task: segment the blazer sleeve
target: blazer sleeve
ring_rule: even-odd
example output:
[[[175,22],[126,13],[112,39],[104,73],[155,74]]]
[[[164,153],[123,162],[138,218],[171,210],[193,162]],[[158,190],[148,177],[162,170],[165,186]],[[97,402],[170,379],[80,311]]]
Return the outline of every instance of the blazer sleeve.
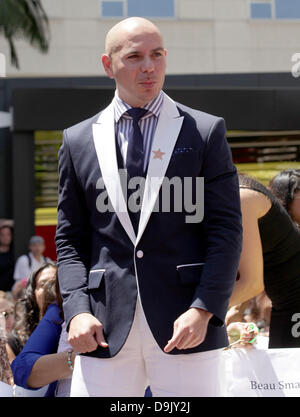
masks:
[[[217,118],[211,128],[207,139],[202,172],[204,179],[204,225],[206,249],[205,262],[200,281],[196,289],[191,307],[201,308],[214,314],[209,323],[221,327],[224,323],[230,298],[236,278],[242,246],[242,227],[239,188],[237,172],[232,160],[231,151],[227,142],[225,122],[222,118]]]
[[[76,174],[72,160],[69,143],[67,130],[65,130],[63,136],[63,142],[58,155],[59,179],[58,190],[59,194],[57,212],[57,226],[55,238],[57,252],[58,274],[59,285],[63,302],[63,308],[67,330],[72,318],[79,313],[86,312],[90,313],[91,309],[87,289],[87,276],[90,264],[91,236],[89,221],[89,212],[87,207],[84,193],[79,180]]]

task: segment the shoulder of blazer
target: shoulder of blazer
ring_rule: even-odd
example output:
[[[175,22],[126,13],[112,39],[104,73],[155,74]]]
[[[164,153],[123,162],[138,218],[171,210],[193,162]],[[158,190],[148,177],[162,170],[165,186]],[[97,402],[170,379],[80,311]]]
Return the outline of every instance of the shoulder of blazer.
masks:
[[[180,103],[176,102],[176,105],[178,109],[180,114],[185,117],[185,120],[195,123],[199,131],[205,136],[209,135],[211,128],[219,121],[224,123],[224,119],[215,115],[210,114],[202,111],[191,108]]]
[[[82,135],[86,135],[88,133],[92,133],[92,125],[97,122],[98,119],[103,110],[101,111],[95,115],[76,124],[65,129],[65,134],[67,135],[68,139],[69,140],[73,139],[77,137],[82,137]]]
[[[81,155],[86,152],[90,149],[89,144],[93,143],[93,129],[92,127],[94,123],[96,123],[102,111],[95,115],[76,124],[65,129],[63,133],[63,141],[64,145],[68,148],[70,153],[73,157],[79,153]]]

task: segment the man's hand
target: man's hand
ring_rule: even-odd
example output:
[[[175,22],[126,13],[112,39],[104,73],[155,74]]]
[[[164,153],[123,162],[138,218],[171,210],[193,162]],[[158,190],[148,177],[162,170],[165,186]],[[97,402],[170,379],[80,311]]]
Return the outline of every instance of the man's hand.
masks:
[[[75,316],[74,316],[70,323],[68,340],[70,344],[76,352],[81,353],[91,352],[97,349],[98,345],[104,348],[109,346],[104,340],[102,324],[91,314],[89,313],[81,313]]]
[[[213,314],[198,308],[191,308],[181,315],[174,323],[174,328],[172,338],[168,342],[164,349],[166,353],[170,352],[173,348],[182,349],[186,349],[196,347],[204,341],[206,335],[208,323]]]

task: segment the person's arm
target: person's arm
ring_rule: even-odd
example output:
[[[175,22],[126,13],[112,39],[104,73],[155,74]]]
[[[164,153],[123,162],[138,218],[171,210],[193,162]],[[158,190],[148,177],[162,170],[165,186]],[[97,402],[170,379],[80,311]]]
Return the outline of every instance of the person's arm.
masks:
[[[204,178],[204,218],[203,222],[205,234],[206,248],[205,262],[199,284],[196,288],[190,309],[184,313],[175,321],[173,334],[164,349],[167,353],[174,348],[185,349],[195,347],[204,341],[209,323],[216,326],[224,325],[228,305],[237,273],[242,245],[242,228],[238,178],[236,169],[232,162],[231,152],[226,139],[226,132],[224,120],[218,117],[213,124],[208,134],[204,159],[201,174]]]
[[[90,214],[86,204],[85,194],[77,177],[71,155],[68,134],[68,129],[63,134],[63,143],[59,151],[59,184],[58,219],[55,239],[58,259],[58,276],[63,305],[66,327],[69,331],[69,342],[76,352],[82,353],[94,351],[101,342],[105,346],[101,323],[92,315],[87,286],[87,276],[90,265],[91,241],[91,227],[89,223]]]
[[[244,312],[249,305],[249,301],[247,301],[241,304],[235,305],[229,308],[226,316],[225,321],[226,326],[227,326],[233,322],[242,322],[243,320]]]
[[[233,164],[230,149],[226,139],[226,131],[224,119],[217,118],[211,128],[206,143],[206,147],[201,174],[204,178],[204,212],[203,227],[205,235],[206,253],[200,282],[195,291],[191,307],[203,309],[211,313],[210,324],[221,327],[224,323],[229,301],[237,275],[238,268],[242,246],[242,225],[239,186],[236,168]]]
[[[32,387],[28,385],[28,378],[30,377],[33,367],[38,359],[42,356],[58,352],[57,351],[58,344],[61,331],[61,320],[59,314],[59,310],[57,305],[52,304],[48,308],[44,316],[34,331],[29,338],[20,354],[16,356],[11,365],[14,378],[15,384],[24,388],[31,389],[41,388],[36,386]]]
[[[39,388],[46,385],[58,380],[64,379],[70,376],[72,372],[67,363],[68,358],[67,355],[67,351],[58,353],[50,354],[42,356],[37,359],[27,380],[28,387],[35,388]],[[71,356],[72,363],[74,363],[75,357],[76,355],[74,351]]]
[[[59,151],[58,159],[59,167],[59,184],[58,189],[59,193],[57,210],[58,214],[55,239],[57,252],[58,274],[60,289],[63,301],[63,306],[66,325],[67,329],[72,318],[76,315],[84,312],[91,313],[91,309],[87,289],[87,277],[90,259],[90,252],[91,240],[89,220],[90,215],[87,208],[85,200],[85,196],[77,177],[71,155],[67,133],[68,132],[64,130],[63,143]]]
[[[236,281],[232,295],[230,299],[230,306],[234,306],[242,303],[254,297],[259,294],[264,290],[263,267],[263,257],[262,246],[258,223],[258,218],[261,212],[261,197],[254,191],[245,189],[241,189],[242,225],[243,223],[243,244],[241,257],[239,267],[239,280]]]

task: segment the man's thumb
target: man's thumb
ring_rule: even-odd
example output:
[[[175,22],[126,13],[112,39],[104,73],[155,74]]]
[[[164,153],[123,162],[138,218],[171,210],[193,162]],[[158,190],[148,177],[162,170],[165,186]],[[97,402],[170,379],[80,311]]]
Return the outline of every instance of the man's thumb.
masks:
[[[96,329],[95,338],[98,344],[102,347],[108,347],[108,345],[105,341],[103,334],[103,332],[102,327],[97,327]]]

